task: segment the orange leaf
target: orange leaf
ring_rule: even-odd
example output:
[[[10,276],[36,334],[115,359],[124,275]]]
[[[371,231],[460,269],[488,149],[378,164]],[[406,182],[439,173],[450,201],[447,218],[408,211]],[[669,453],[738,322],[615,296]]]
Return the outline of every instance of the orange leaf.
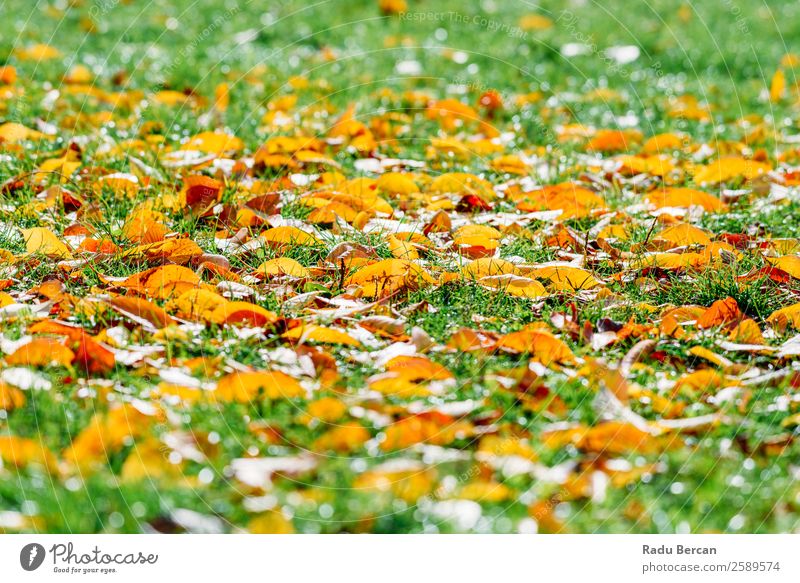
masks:
[[[729,297],[724,300],[719,300],[714,302],[711,307],[706,310],[697,321],[697,326],[702,329],[710,328],[738,323],[742,320],[743,315],[738,306],[737,302],[733,298]]]
[[[38,367],[51,366],[65,366],[72,363],[75,355],[71,350],[56,340],[51,338],[35,338],[30,342],[20,347],[12,354],[5,358],[7,364],[12,366],[17,365],[21,365]]]
[[[163,328],[173,323],[172,318],[161,308],[155,304],[146,300],[135,297],[116,297],[106,300],[106,303],[122,314],[132,319],[138,323],[146,326],[150,325],[156,328]]]
[[[711,212],[721,211],[727,208],[725,204],[715,197],[708,193],[690,188],[665,188],[665,189],[654,191],[648,194],[648,200],[658,208],[670,207],[687,208],[693,206],[700,206],[705,210]]]
[[[259,238],[274,246],[287,245],[313,246],[319,244],[320,240],[310,234],[295,227],[289,226],[280,226],[268,230],[262,233]]]
[[[9,412],[24,405],[26,400],[24,394],[18,389],[4,383],[0,382],[0,409],[3,409]]]
[[[285,373],[278,371],[256,372],[237,372],[229,374],[220,379],[215,390],[212,395],[215,400],[226,402],[230,401],[242,403],[250,403],[261,395],[266,398],[273,400],[283,398],[305,397],[306,393],[305,389],[294,379]]]
[[[397,356],[386,363],[386,370],[395,373],[401,378],[411,381],[420,381],[443,380],[453,378],[453,374],[440,364],[436,363],[425,357],[421,356]]]
[[[532,356],[546,365],[562,362],[566,363],[574,361],[574,355],[565,343],[548,332],[544,330],[527,327],[519,331],[502,336],[495,344],[495,348],[516,353],[528,353]]]
[[[75,351],[73,365],[80,368],[87,374],[95,374],[104,375],[114,370],[116,362],[114,354],[94,340],[89,335],[84,334],[77,343],[77,347]]]
[[[153,413],[146,413],[132,404],[124,404],[103,414],[97,412],[62,454],[63,459],[84,468],[96,462],[105,463],[111,454],[119,451],[135,439],[145,434],[155,420],[157,411]]]
[[[159,267],[155,267],[133,275],[121,282],[117,283],[118,286],[134,290],[145,295],[159,299],[166,299],[177,296],[199,285],[200,279],[195,272],[185,267],[174,265],[166,265]]]
[[[203,254],[202,249],[194,242],[188,239],[169,239],[152,243],[138,246],[123,252],[122,257],[127,258],[140,256],[150,261],[161,260],[166,260],[180,264],[185,264],[193,258]]]
[[[419,266],[410,261],[402,259],[386,259],[367,266],[359,270],[345,280],[345,285],[360,285],[365,295],[371,297],[380,296],[384,297],[402,288],[415,286],[421,281],[430,279]]]
[[[459,433],[466,435],[470,427],[462,423],[457,423],[450,416],[438,414],[424,414],[414,415],[393,423],[385,430],[385,438],[381,445],[381,449],[388,451],[407,448],[422,442],[432,445],[447,445],[455,439]]]
[[[223,188],[224,184],[218,180],[202,175],[195,175],[184,178],[185,196],[185,201],[187,206],[194,211],[205,211],[212,204],[218,201]]]
[[[214,309],[209,318],[213,322],[219,324],[238,324],[262,327],[275,323],[279,318],[276,314],[257,305],[241,301],[234,301],[220,304]]]
[[[333,428],[314,441],[313,448],[316,451],[327,451],[331,450],[341,452],[351,452],[357,450],[370,439],[370,433],[361,424],[351,421]]]
[[[20,469],[24,468],[31,464],[41,466],[51,472],[55,472],[57,468],[57,461],[54,456],[41,440],[37,440],[7,435],[0,435],[0,458],[4,462]]]

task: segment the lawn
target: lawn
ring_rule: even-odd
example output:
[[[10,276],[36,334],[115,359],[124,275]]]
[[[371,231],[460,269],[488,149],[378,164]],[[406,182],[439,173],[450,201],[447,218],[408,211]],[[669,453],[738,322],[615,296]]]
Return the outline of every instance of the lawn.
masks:
[[[800,4],[786,2],[592,1],[378,1],[0,0],[6,22],[0,52],[0,532],[596,533],[797,532],[800,528],[800,129]]]

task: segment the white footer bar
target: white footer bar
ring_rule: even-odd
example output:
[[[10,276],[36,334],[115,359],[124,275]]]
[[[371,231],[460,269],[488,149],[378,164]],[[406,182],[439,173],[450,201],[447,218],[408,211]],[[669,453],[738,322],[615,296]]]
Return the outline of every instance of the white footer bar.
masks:
[[[680,582],[800,581],[800,559],[798,535],[680,535],[658,536],[636,535],[449,535],[340,535],[5,535],[0,537],[0,581],[95,580],[138,583],[168,577],[186,577],[185,582],[232,581],[231,577],[242,577],[241,581],[294,581],[416,583],[435,581],[481,582],[506,580],[516,582],[557,580],[572,581],[668,581],[680,576]]]

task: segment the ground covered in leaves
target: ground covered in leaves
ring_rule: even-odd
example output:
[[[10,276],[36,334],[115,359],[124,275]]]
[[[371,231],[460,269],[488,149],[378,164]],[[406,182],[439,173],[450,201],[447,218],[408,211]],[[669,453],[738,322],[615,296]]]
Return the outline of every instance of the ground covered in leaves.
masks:
[[[800,60],[784,40],[798,37],[798,7],[782,1],[748,6],[617,2],[617,17],[594,3],[454,2],[274,2],[4,2],[8,32],[0,44],[0,219],[0,532],[788,532],[800,526],[800,367],[800,190],[797,70]]]

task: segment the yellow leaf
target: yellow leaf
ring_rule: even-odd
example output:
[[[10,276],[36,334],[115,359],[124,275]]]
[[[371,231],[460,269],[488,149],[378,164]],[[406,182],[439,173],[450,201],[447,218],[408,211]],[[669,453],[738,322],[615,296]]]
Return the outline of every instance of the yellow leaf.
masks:
[[[385,375],[379,375],[375,377],[370,381],[369,388],[382,394],[395,396],[403,398],[419,398],[428,396],[432,393],[424,386],[411,381],[397,374],[390,373]]]
[[[596,134],[586,145],[586,149],[589,151],[610,152],[630,149],[643,138],[640,131],[633,129],[622,130],[614,129],[599,129]]]
[[[597,237],[599,239],[613,239],[626,240],[631,236],[626,225],[618,224],[613,224],[605,227],[601,230]]]
[[[774,103],[780,102],[784,98],[786,90],[786,78],[782,69],[778,69],[775,73],[771,81],[770,88],[770,100]]]
[[[549,280],[553,289],[561,291],[577,291],[590,289],[602,284],[591,273],[584,269],[570,266],[544,266],[529,269],[525,274],[536,278]]]
[[[0,125],[0,142],[15,143],[26,140],[36,140],[44,138],[44,134],[26,127],[21,124],[13,122],[10,122]]]
[[[458,499],[472,500],[484,503],[495,503],[500,502],[514,498],[515,494],[513,490],[504,484],[494,481],[485,481],[481,480],[465,484],[458,492]]]
[[[53,232],[46,228],[42,227],[35,227],[30,229],[21,229],[26,245],[27,253],[32,254],[37,253],[57,258],[71,258],[71,253],[69,249]]]
[[[767,163],[735,156],[717,159],[705,166],[699,166],[694,173],[694,179],[697,184],[715,184],[729,181],[739,178],[752,179],[772,171],[772,166]]]
[[[149,480],[161,478],[180,479],[183,475],[182,463],[173,463],[168,455],[169,451],[165,451],[165,445],[158,439],[151,437],[136,444],[135,448],[127,457],[121,468],[121,476],[123,481],[130,482],[141,480]]]
[[[268,230],[262,233],[259,238],[269,243],[294,245],[313,246],[322,242],[314,236],[296,227],[288,226],[280,226]]]
[[[121,197],[126,197],[132,199],[140,189],[140,183],[137,175],[129,175],[116,173],[99,177],[94,184],[94,190],[99,193],[102,193],[109,190]]]
[[[656,236],[656,240],[664,240],[669,242],[676,246],[701,245],[705,246],[711,244],[711,240],[704,230],[687,223],[682,223],[665,228]]]
[[[527,31],[539,31],[552,28],[553,24],[553,20],[546,16],[539,14],[532,13],[524,16],[520,19],[519,24],[520,28]]]
[[[221,83],[216,86],[215,91],[215,99],[214,106],[218,111],[223,112],[227,110],[230,100],[230,89],[228,83]]]
[[[478,279],[489,276],[494,276],[508,274],[520,274],[518,269],[512,262],[497,258],[481,258],[473,261],[466,265],[462,270],[462,274],[466,277],[472,279]]]
[[[65,83],[70,84],[87,85],[92,83],[93,79],[93,75],[89,68],[84,65],[78,64],[73,66],[65,76],[64,81]]]
[[[733,365],[732,361],[702,346],[694,346],[689,351],[690,354],[708,361],[722,368],[726,368]]]
[[[656,267],[669,270],[674,269],[696,268],[708,263],[708,259],[704,254],[698,253],[668,253],[649,253],[642,256],[641,261],[635,262],[637,267],[641,268],[648,267]]]
[[[81,162],[69,159],[65,156],[44,161],[37,169],[32,178],[37,181],[45,181],[53,175],[57,175],[61,176],[61,181],[66,182],[69,177],[81,166]]]
[[[338,202],[332,202],[314,210],[307,216],[307,221],[313,224],[332,224],[336,222],[337,218],[340,218],[346,222],[351,223],[357,218],[358,212],[349,206]]]
[[[511,274],[491,276],[479,278],[478,283],[492,288],[497,289],[516,297],[536,298],[548,295],[547,291],[541,283],[536,280]]]
[[[401,173],[393,172],[388,172],[380,176],[376,183],[377,189],[386,193],[395,194],[406,195],[419,192],[419,188],[409,176]]]
[[[778,257],[777,258],[769,257],[767,259],[772,265],[786,272],[794,278],[800,279],[800,257],[793,255]]]
[[[501,245],[498,240],[482,236],[476,236],[474,237],[461,237],[454,239],[454,244],[459,248],[459,252],[467,256],[474,256],[473,253],[477,250],[478,256],[483,255],[490,254]]]
[[[181,148],[181,150],[195,150],[210,154],[215,154],[220,156],[226,153],[233,153],[242,150],[244,146],[242,140],[229,134],[213,132],[202,132],[189,139]]]
[[[779,309],[775,311],[767,318],[767,322],[774,328],[782,332],[786,330],[790,326],[796,329],[800,329],[800,303],[797,303],[790,306]]]
[[[782,67],[791,68],[795,68],[800,66],[800,56],[796,53],[785,53],[781,59],[780,64]]]
[[[302,325],[289,330],[282,335],[282,338],[292,341],[296,341],[305,343],[309,341],[314,342],[333,344],[340,344],[354,346],[360,346],[360,342],[344,332],[330,328],[313,325]]]
[[[188,103],[189,96],[181,92],[168,90],[157,91],[153,97],[159,103],[170,106]]]
[[[298,262],[288,257],[279,257],[262,263],[256,270],[256,273],[267,276],[289,275],[295,277],[308,277],[310,272]]]
[[[731,331],[728,337],[729,340],[736,343],[765,345],[765,340],[757,323],[751,319],[745,319],[734,328]]]
[[[404,13],[408,10],[408,6],[406,0],[379,0],[378,4],[381,12],[385,15],[400,15]]]
[[[0,85],[13,85],[17,78],[17,71],[15,67],[10,65],[4,65],[0,67]]]
[[[286,518],[279,511],[270,511],[257,516],[251,519],[248,524],[247,529],[251,534],[293,534],[295,531],[291,521]]]
[[[457,229],[453,234],[454,239],[477,237],[484,237],[490,239],[499,239],[502,237],[502,233],[493,227],[485,225],[479,225],[472,224],[468,225],[465,225]]]
[[[516,456],[533,461],[538,461],[538,456],[534,449],[530,446],[528,442],[522,439],[509,437],[504,437],[497,435],[487,435],[480,439],[478,450],[483,453],[499,457]]]
[[[17,48],[14,52],[20,60],[29,61],[36,61],[36,62],[58,58],[63,54],[56,48],[46,44],[40,43],[30,46]]]
[[[409,242],[400,240],[395,235],[390,235],[387,239],[390,251],[394,257],[411,260],[419,258],[419,255],[415,247]]]
[[[441,193],[446,194],[450,193],[467,194],[472,194],[480,197],[486,200],[490,200],[494,198],[495,194],[491,183],[473,174],[457,172],[443,174],[434,179],[429,188],[431,192]]]

